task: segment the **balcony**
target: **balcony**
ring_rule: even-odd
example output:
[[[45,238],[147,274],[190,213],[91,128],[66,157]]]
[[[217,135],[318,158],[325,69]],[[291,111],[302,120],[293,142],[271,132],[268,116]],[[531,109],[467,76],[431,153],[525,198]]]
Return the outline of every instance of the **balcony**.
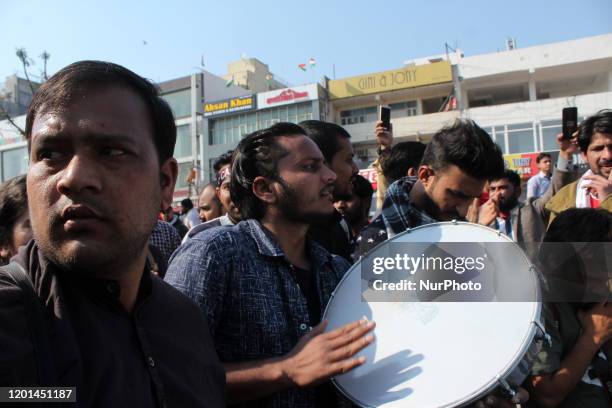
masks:
[[[460,111],[451,111],[447,112],[441,112],[391,119],[395,139],[415,140],[417,136],[425,137],[430,136],[445,125],[451,123],[456,119],[460,117]],[[342,126],[350,133],[352,143],[375,143],[374,127],[375,129],[375,121]]]

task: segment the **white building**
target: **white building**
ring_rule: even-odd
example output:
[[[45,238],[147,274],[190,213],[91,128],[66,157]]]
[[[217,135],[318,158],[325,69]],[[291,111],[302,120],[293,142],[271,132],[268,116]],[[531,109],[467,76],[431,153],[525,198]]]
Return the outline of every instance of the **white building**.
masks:
[[[601,109],[612,107],[612,34],[587,38],[463,58],[457,66],[455,83],[462,116],[474,120],[489,131],[503,151],[508,154],[556,150],[555,136],[561,132],[561,112],[564,107],[577,107],[580,119],[591,115]]]
[[[444,57],[417,59],[403,68],[330,82],[330,116],[350,132],[362,168],[366,166],[375,158],[374,124],[377,118],[377,105],[391,105],[394,134],[396,141],[411,140],[427,141],[435,131],[459,117],[471,118],[490,133],[506,155],[556,150],[555,135],[561,132],[561,112],[564,107],[577,107],[581,119],[603,109],[612,107],[612,34],[475,56],[463,57],[460,52]],[[380,81],[388,79],[414,69],[416,77],[393,89],[380,86]],[[446,72],[428,80],[419,77],[419,71],[429,74],[436,65]],[[448,103],[451,95],[456,96],[456,109]],[[345,89],[338,96],[333,93],[337,88]]]

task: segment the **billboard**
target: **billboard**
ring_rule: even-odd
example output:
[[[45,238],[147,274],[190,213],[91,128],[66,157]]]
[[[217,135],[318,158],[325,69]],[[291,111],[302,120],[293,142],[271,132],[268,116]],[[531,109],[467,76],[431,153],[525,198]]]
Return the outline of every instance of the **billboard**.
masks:
[[[452,72],[450,63],[446,60],[425,65],[415,66],[409,66],[399,69],[352,77],[340,80],[330,80],[328,84],[329,88],[330,99],[336,99],[371,94],[379,93],[408,88],[412,88],[427,85],[452,82]]]
[[[252,95],[247,95],[214,102],[206,102],[204,105],[204,117],[211,117],[252,110],[256,108],[256,98]]]
[[[310,84],[308,85],[300,86],[265,92],[257,94],[257,105],[258,109],[261,109],[289,104],[318,99],[318,84]]]

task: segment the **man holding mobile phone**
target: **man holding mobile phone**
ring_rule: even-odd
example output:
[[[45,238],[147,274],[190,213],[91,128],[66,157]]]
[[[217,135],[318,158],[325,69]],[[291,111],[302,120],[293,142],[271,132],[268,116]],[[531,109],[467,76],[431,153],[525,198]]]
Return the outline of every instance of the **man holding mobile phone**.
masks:
[[[583,159],[587,162],[589,169],[579,180],[564,187],[547,203],[546,208],[551,213],[549,223],[561,212],[570,208],[603,208],[612,212],[612,110],[603,110],[586,119],[580,126],[577,140]]]

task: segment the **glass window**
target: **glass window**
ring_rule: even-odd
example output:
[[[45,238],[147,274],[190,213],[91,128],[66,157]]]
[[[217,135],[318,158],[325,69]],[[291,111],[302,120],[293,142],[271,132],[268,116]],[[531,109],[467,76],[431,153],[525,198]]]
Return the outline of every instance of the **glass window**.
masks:
[[[558,146],[556,142],[556,135],[562,132],[561,122],[557,120],[552,121],[542,121],[542,150],[545,151],[557,150]]]
[[[183,125],[177,127],[177,135],[175,148],[174,153],[174,157],[178,158],[183,157],[187,157],[192,156],[191,146],[191,142],[190,125]]]
[[[176,189],[183,189],[188,187],[187,181],[186,180],[189,174],[192,167],[192,163],[191,162],[188,162],[184,163],[179,163],[178,166],[178,177],[176,183]]]
[[[411,116],[417,116],[417,105],[416,101],[408,101],[394,104],[389,104],[391,111],[391,119]]]
[[[341,121],[341,125],[347,125],[360,123],[371,122],[375,122],[377,119],[377,107],[369,107],[365,108],[362,108],[344,111],[340,111]]]
[[[2,174],[3,180],[7,180],[16,176],[27,173],[28,163],[28,156],[27,147],[23,147],[17,149],[7,150],[2,153]]]
[[[279,110],[279,117],[280,121],[285,122],[289,121],[288,120],[288,111],[286,106],[283,106],[278,108]]]
[[[170,106],[176,118],[184,117],[191,115],[191,89],[187,89],[185,90],[169,93],[162,95],[162,98],[166,100]]]
[[[502,126],[496,126],[498,127],[485,128],[486,131],[492,136],[494,141],[498,145],[501,150],[502,154],[506,154],[507,152],[505,146],[505,138],[504,127]]]
[[[507,125],[507,127],[508,131],[517,130],[523,130],[527,129],[532,130],[533,128],[533,123],[529,122],[530,123],[524,123]]]
[[[303,103],[298,105],[298,112],[297,123],[303,121],[312,119],[312,105],[309,101],[308,103]]]
[[[508,141],[509,153],[524,153],[537,151],[534,145],[533,129],[526,129],[524,130],[520,130],[508,131]]]

